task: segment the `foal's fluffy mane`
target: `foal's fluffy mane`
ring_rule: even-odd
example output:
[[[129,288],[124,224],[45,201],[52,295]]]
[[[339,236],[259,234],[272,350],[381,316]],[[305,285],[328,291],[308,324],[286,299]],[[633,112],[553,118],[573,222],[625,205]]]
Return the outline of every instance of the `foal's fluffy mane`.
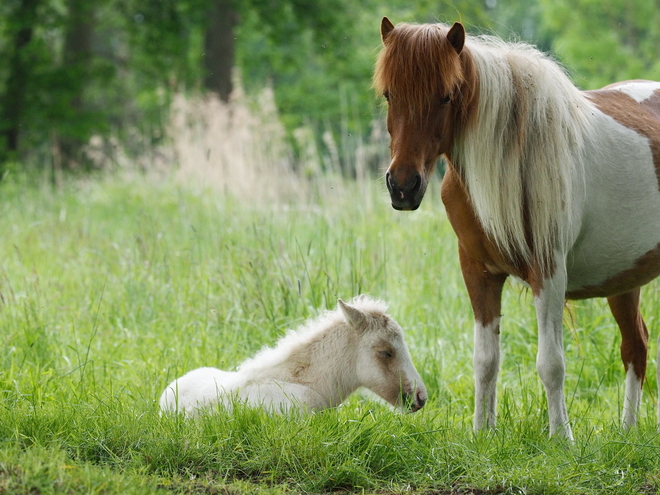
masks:
[[[581,160],[585,136],[591,132],[590,115],[593,106],[571,82],[562,68],[551,58],[526,43],[509,43],[493,36],[468,36],[457,68],[446,60],[459,61],[447,40],[448,27],[441,24],[399,24],[389,35],[377,63],[373,82],[376,90],[406,93],[406,101],[418,112],[440,88],[454,81],[466,81],[465,88],[476,88],[478,103],[477,108],[460,107],[460,118],[456,121],[455,138],[451,158],[463,179],[478,217],[487,234],[512,261],[525,264],[538,263],[543,270],[550,267],[554,248],[568,240],[573,199],[572,182],[582,179]]]
[[[272,347],[265,347],[254,356],[246,360],[237,369],[242,372],[247,372],[270,368],[286,361],[297,351],[313,341],[319,336],[339,325],[345,324],[345,320],[341,311],[338,307],[332,310],[325,311],[315,318],[309,319],[296,329],[291,329]],[[367,314],[375,316],[384,315],[388,308],[384,301],[365,295],[361,295],[349,300],[349,304]]]

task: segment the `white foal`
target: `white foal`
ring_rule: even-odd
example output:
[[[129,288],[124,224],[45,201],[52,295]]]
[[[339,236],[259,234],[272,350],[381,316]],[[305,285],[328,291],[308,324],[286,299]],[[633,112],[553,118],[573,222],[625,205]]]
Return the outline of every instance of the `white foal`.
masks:
[[[190,415],[201,408],[218,405],[229,408],[237,401],[273,412],[285,412],[292,409],[317,410],[337,406],[359,387],[368,388],[391,404],[404,410],[416,411],[423,407],[427,399],[426,389],[410,357],[401,328],[387,313],[386,303],[365,296],[359,296],[347,304],[340,299],[336,310],[327,312],[296,330],[291,331],[272,348],[266,348],[240,365],[237,371],[232,372],[206,367],[193,370],[169,384],[161,395],[160,402],[161,410],[167,412],[177,411]]]

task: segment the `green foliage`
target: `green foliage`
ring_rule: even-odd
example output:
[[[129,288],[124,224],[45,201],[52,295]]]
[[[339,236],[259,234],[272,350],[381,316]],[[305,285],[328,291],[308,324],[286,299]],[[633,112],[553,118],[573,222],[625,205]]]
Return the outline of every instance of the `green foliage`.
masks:
[[[405,215],[388,207],[384,193],[345,182],[331,203],[320,199],[318,204],[258,207],[208,193],[195,193],[171,184],[151,184],[142,179],[66,182],[61,192],[24,182],[15,174],[2,187],[0,293],[0,488],[8,493],[245,493],[399,492],[556,493],[650,493],[658,490],[660,447],[652,398],[657,379],[649,375],[639,427],[626,434],[619,427],[624,375],[618,352],[619,334],[603,300],[575,302],[566,318],[567,396],[576,436],[574,447],[548,438],[545,397],[535,369],[536,337],[532,296],[512,283],[505,288],[498,430],[477,435],[472,433],[471,311],[458,266],[456,242],[433,187],[419,211]],[[228,370],[305,319],[362,291],[390,301],[390,313],[402,324],[413,359],[430,391],[430,403],[420,412],[404,416],[358,393],[342,407],[309,416],[270,417],[258,409],[238,408],[232,415],[220,410],[193,421],[158,414],[157,399],[167,382],[194,367],[211,364]],[[655,282],[643,292],[643,311],[651,328],[658,317],[659,293]]]
[[[658,46],[660,46],[660,10],[655,0],[643,0],[632,3],[624,0],[609,0],[605,2],[594,0],[560,0],[556,1],[540,0],[543,11],[543,25],[553,39],[553,48],[561,60],[571,68],[577,84],[587,89],[598,88],[617,81],[629,79],[660,79],[660,60],[658,56]]]
[[[578,84],[588,89],[620,80],[635,78],[660,79],[657,49],[660,39],[660,12],[653,0],[637,1],[632,9],[624,0],[531,1],[463,0],[457,2],[421,0],[391,2],[335,0],[316,2],[313,9],[303,0],[248,0],[222,3],[236,10],[235,61],[240,85],[249,93],[257,94],[266,86],[273,86],[280,117],[291,136],[300,127],[312,129],[318,148],[334,156],[346,172],[353,169],[351,146],[365,140],[382,116],[378,99],[370,87],[374,60],[380,45],[379,21],[385,14],[395,22],[463,22],[471,33],[491,32],[536,43],[542,50],[551,50],[574,72]],[[0,162],[49,164],[81,162],[75,155],[94,135],[121,145],[130,154],[146,153],[146,148],[164,143],[169,108],[174,92],[202,90],[204,78],[204,42],[213,0],[110,0],[102,3],[89,0],[10,0],[0,3],[0,61],[0,136]],[[8,153],[8,129],[20,130],[21,140],[17,153]],[[24,47],[18,41],[18,32],[30,27],[31,39]],[[84,32],[91,33],[91,43],[85,43]]]

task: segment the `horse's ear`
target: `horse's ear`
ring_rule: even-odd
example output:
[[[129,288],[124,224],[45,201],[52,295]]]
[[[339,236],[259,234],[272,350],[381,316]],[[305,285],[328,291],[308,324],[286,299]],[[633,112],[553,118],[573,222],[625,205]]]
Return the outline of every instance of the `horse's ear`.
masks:
[[[465,29],[463,25],[459,22],[455,22],[448,32],[447,37],[450,43],[458,54],[460,54],[464,46],[466,35]]]
[[[341,299],[338,299],[338,304],[345,318],[347,323],[354,328],[358,330],[364,330],[367,326],[367,316],[363,312],[356,308],[343,302]]]
[[[386,44],[388,36],[394,28],[393,24],[387,17],[383,17],[381,25],[381,35],[383,43]]]

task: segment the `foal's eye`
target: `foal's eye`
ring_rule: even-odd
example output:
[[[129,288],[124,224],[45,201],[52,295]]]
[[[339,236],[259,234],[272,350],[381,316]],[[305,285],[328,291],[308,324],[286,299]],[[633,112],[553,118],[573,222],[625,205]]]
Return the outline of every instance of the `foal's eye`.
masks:
[[[379,355],[383,358],[385,359],[389,359],[392,358],[392,353],[388,351],[382,350],[384,351],[379,351]]]

